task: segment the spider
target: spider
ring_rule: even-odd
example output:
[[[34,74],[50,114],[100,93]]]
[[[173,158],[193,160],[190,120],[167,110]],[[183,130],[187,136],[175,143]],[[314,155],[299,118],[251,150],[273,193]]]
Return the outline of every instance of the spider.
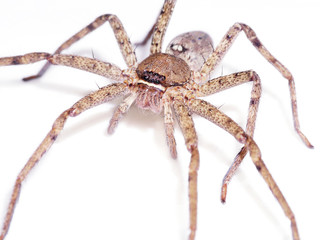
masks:
[[[189,240],[194,240],[197,226],[197,174],[199,166],[199,156],[197,136],[192,118],[192,114],[200,115],[228,132],[243,146],[224,178],[221,193],[221,202],[225,201],[229,182],[248,152],[258,171],[266,182],[291,223],[292,234],[294,240],[300,239],[294,215],[283,195],[261,158],[261,153],[258,146],[253,138],[257,113],[261,91],[260,79],[257,73],[251,70],[210,79],[210,74],[221,61],[239,34],[242,30],[255,48],[288,80],[291,99],[293,117],[295,129],[302,140],[309,148],[313,147],[300,130],[298,118],[294,80],[288,69],[275,58],[271,54],[263,45],[254,32],[248,25],[241,23],[236,23],[230,28],[215,49],[211,39],[205,32],[191,32],[180,35],[170,42],[165,53],[162,53],[162,42],[174,8],[176,0],[165,0],[161,11],[153,27],[142,44],[144,44],[151,38],[150,56],[138,63],[133,46],[117,16],[110,14],[102,15],[63,43],[53,54],[42,52],[36,52],[18,56],[0,58],[0,66],[28,64],[44,60],[48,61],[38,74],[24,79],[28,81],[42,76],[51,64],[67,66],[91,72],[112,79],[115,83],[102,87],[82,98],[62,113],[54,122],[52,128],[30,158],[17,177],[4,221],[1,233],[0,240],[4,239],[8,231],[16,203],[20,193],[22,183],[35,165],[50,148],[61,132],[68,118],[77,116],[88,109],[123,96],[123,100],[114,112],[109,124],[108,132],[113,133],[121,118],[126,114],[133,102],[139,107],[163,115],[167,142],[172,158],[177,158],[176,143],[174,136],[174,121],[177,121],[184,137],[186,146],[191,155],[189,170],[188,190],[189,194],[190,227]],[[87,57],[61,54],[61,52],[102,25],[107,22],[110,24],[128,69],[122,70],[114,64]],[[247,82],[253,83],[246,128],[245,130],[215,106],[199,98],[207,96]]]

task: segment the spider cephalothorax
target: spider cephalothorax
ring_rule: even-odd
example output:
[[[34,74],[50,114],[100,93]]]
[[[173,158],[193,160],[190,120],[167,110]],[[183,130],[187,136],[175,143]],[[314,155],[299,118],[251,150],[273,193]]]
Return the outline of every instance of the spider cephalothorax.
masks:
[[[149,83],[153,83],[157,85],[162,85],[163,87],[180,86],[184,85],[189,81],[191,73],[188,65],[185,61],[180,58],[176,57],[173,55],[162,53],[158,53],[150,56],[144,60],[138,65],[137,72],[139,77]]]
[[[136,72],[139,78],[137,82],[139,86],[138,95],[136,100],[136,104],[141,108],[151,110],[157,113],[161,112],[163,105],[161,101],[163,94],[169,87],[177,86],[181,86],[185,84],[190,80],[191,72],[189,67],[187,63],[182,59],[169,54],[161,53],[157,53],[152,55],[151,55],[141,62],[138,66]]]
[[[163,7],[153,28],[150,55],[139,64],[136,58],[134,49],[119,19],[114,15],[109,14],[103,15],[81,30],[61,45],[53,54],[45,53],[31,53],[20,56],[6,57],[0,58],[0,66],[34,63],[43,60],[48,61],[38,74],[24,79],[29,80],[39,77],[44,74],[50,64],[67,66],[98,74],[115,81],[115,83],[102,87],[82,98],[72,106],[64,111],[55,121],[52,128],[28,161],[17,177],[4,222],[0,238],[2,240],[7,234],[23,181],[36,164],[49,149],[61,132],[68,118],[77,116],[81,113],[91,108],[109,101],[117,97],[123,97],[123,101],[116,109],[110,121],[108,132],[112,133],[120,120],[134,102],[141,108],[150,110],[157,113],[163,113],[166,136],[172,158],[177,157],[174,133],[174,121],[178,122],[185,140],[185,144],[191,155],[189,170],[189,190],[190,229],[189,240],[194,240],[197,226],[197,173],[199,166],[199,156],[197,136],[193,122],[192,114],[196,114],[207,119],[230,133],[235,139],[244,145],[238,154],[223,180],[221,195],[221,201],[225,202],[228,184],[245,156],[249,152],[254,164],[291,222],[291,227],[294,240],[299,240],[299,236],[296,221],[293,213],[276,183],[262,160],[260,151],[253,137],[261,90],[260,78],[254,71],[250,70],[210,79],[210,74],[220,62],[238,35],[243,31],[256,49],[288,80],[295,128],[300,137],[309,148],[313,147],[300,130],[293,76],[264,46],[250,27],[242,23],[235,23],[229,30],[214,50],[210,36],[202,32],[191,32],[180,35],[170,42],[165,53],[161,52],[163,38],[175,5],[176,0],[165,0]],[[59,54],[64,50],[100,26],[107,21],[113,30],[120,49],[128,68],[123,70],[113,64],[90,58],[78,56]],[[239,125],[213,105],[198,97],[204,97],[247,82],[253,82],[246,129],[242,129]],[[148,34],[147,40],[152,36]]]

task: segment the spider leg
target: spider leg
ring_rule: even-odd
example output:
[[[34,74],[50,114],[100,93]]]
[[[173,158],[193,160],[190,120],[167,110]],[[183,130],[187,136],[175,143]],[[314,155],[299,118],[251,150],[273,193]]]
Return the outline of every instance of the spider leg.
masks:
[[[187,106],[181,101],[174,101],[173,103],[174,111],[176,115],[176,118],[182,131],[188,151],[191,153],[191,158],[189,166],[189,184],[188,188],[189,194],[189,200],[190,222],[190,231],[189,240],[194,240],[197,224],[197,174],[199,166],[199,153],[197,143],[197,135],[194,126],[193,120],[190,114]]]
[[[130,107],[136,99],[137,95],[137,94],[133,92],[129,94],[117,108],[114,113],[111,119],[110,120],[108,129],[108,133],[111,134],[113,133],[118,124],[118,123],[127,112],[128,111]]]
[[[297,105],[295,86],[294,79],[292,75],[288,69],[281,63],[265,48],[261,42],[257,37],[255,33],[250,27],[245,24],[241,23],[235,23],[228,31],[219,44],[215,50],[207,60],[200,71],[202,75],[208,76],[213,69],[218,65],[229,49],[240,32],[244,31],[248,39],[253,45],[262,55],[265,59],[269,61],[282,75],[282,76],[288,80],[292,109],[294,124],[295,129],[298,134],[307,147],[312,148],[313,147],[304,134],[301,132],[298,118]]]
[[[174,7],[176,0],[172,3],[168,3],[170,2],[167,0],[166,0],[160,12],[156,22],[153,25],[145,37],[142,41],[135,44],[136,47],[142,46],[146,45],[149,40],[153,35],[154,34],[156,34],[155,31],[160,24],[159,22],[161,21],[162,22],[163,20],[162,26],[160,26],[160,30],[161,32],[158,31],[158,36],[156,37],[158,40],[155,39],[154,43],[151,43],[151,47],[153,44],[157,45],[157,43],[160,43],[160,47],[156,46],[153,46],[151,49],[151,53],[156,53],[161,52],[161,45],[164,33],[168,24]],[[168,4],[173,4],[171,10],[167,8]],[[168,14],[168,16],[162,17],[163,14]],[[169,10],[171,12],[165,13],[165,12]]]
[[[171,102],[167,101],[165,101],[164,104],[164,116],[165,130],[167,139],[167,143],[169,147],[171,156],[174,159],[178,158],[177,157],[176,142],[174,136],[174,120],[172,114]]]
[[[145,46],[152,36],[156,25],[156,23],[154,23],[150,30],[149,30],[147,34],[143,40],[134,44],[135,46],[136,47]]]
[[[74,117],[78,115],[88,109],[111,100],[118,96],[127,93],[127,85],[123,83],[118,83],[116,84],[112,84],[102,88],[88,95],[81,99],[77,102],[70,108],[63,112],[55,121],[52,128],[36,150],[35,151],[17,177],[11,197],[5,218],[0,236],[0,240],[3,240],[8,231],[9,227],[17,200],[19,198],[21,187],[21,185],[29,173],[46,152],[48,151],[62,130],[68,117]]]
[[[47,59],[49,63],[56,65],[61,65],[79,69],[97,74],[111,79],[119,81],[124,79],[124,76],[122,75],[122,71],[120,68],[113,64],[105,62],[95,59],[85,57],[69,55],[57,54],[51,56]]]
[[[82,38],[102,25],[106,22],[110,22],[109,23],[114,33],[122,54],[125,61],[128,67],[132,67],[136,65],[137,61],[134,49],[126,32],[121,22],[116,15],[109,14],[105,14],[97,18],[91,23],[70,38],[62,44],[58,48],[53,54],[58,54],[60,53]],[[50,64],[48,61],[37,74],[23,79],[26,81],[41,77],[46,71],[49,68]]]
[[[161,51],[163,39],[165,33],[171,17],[176,1],[177,0],[166,0],[159,15],[155,25],[152,29],[154,30],[153,32],[150,51],[151,54],[160,53]]]
[[[190,111],[199,115],[214,123],[220,127],[224,129],[236,138],[239,142],[244,144],[248,148],[250,152],[251,158],[257,169],[269,187],[274,196],[277,200],[282,208],[285,214],[291,222],[292,235],[294,240],[300,240],[299,236],[296,221],[294,215],[285,198],[281,192],[275,181],[265,165],[261,158],[261,154],[260,150],[257,145],[251,137],[245,133],[243,129],[229,117],[220,111],[215,107],[209,103],[203,100],[195,99],[190,99],[188,105]]]
[[[253,87],[251,92],[251,96],[249,108],[249,113],[247,119],[246,134],[252,138],[253,137],[259,102],[261,94],[261,85],[259,76],[253,71],[246,71],[232,74],[225,76],[220,77],[210,80],[206,83],[200,86],[199,91],[199,96],[204,96],[212,94],[246,82],[253,81]],[[246,155],[248,151],[247,147],[245,145],[237,155],[228,171],[223,180],[222,184],[221,197],[221,201],[224,203],[226,200],[227,186]]]
[[[57,54],[53,55],[46,53],[36,53],[38,52],[17,56],[0,58],[0,66],[14,65],[23,64],[28,64],[33,63],[44,60],[48,60],[52,64],[57,65],[61,65],[71,67],[90,72],[118,81],[122,80],[126,77],[123,76],[120,68],[113,64],[90,58],[78,56]]]
[[[45,60],[52,55],[51,54],[42,52],[39,52],[35,53],[30,53],[23,55],[7,57],[4,57],[0,58],[0,66],[18,65],[23,64],[29,64],[44,60]]]

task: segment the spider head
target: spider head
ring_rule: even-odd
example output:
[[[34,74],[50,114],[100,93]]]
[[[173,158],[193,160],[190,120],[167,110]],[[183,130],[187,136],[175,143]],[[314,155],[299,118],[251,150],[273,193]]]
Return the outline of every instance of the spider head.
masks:
[[[148,57],[139,64],[136,70],[139,79],[137,83],[138,83],[139,87],[138,95],[136,99],[136,103],[140,108],[144,109],[148,109],[156,113],[162,112],[162,97],[167,88],[175,86],[181,86],[187,83],[191,76],[191,71],[189,67],[185,61],[179,58],[169,54],[158,53],[152,55]]]
[[[180,86],[185,84],[189,81],[191,73],[190,69],[187,63],[182,59],[169,54],[161,53],[156,53],[148,57],[139,64],[137,70],[136,70],[140,80],[139,83],[142,83],[146,85],[155,87],[161,90],[165,90],[167,87],[176,86]]]

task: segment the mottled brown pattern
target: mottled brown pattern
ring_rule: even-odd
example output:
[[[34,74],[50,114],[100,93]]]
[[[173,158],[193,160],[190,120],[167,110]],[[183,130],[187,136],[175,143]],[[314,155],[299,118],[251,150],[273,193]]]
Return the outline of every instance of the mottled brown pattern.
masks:
[[[190,232],[189,239],[194,239],[197,225],[197,183],[199,164],[199,156],[197,135],[194,126],[193,120],[189,111],[188,107],[182,102],[181,103],[179,100],[173,103],[174,112],[176,113],[176,118],[179,125],[182,131],[185,141],[187,148],[191,154],[191,158],[189,166],[189,180],[188,178],[189,184],[189,200],[190,222]]]
[[[191,148],[197,146],[197,135],[194,128],[194,124],[190,113],[187,107],[184,103],[179,101],[176,101],[173,103],[174,111],[176,114],[176,118],[182,131],[183,135],[185,139],[185,143],[189,151],[191,151]]]
[[[131,92],[122,102],[117,108],[114,113],[111,119],[110,120],[108,129],[108,133],[111,134],[113,133],[118,124],[118,123],[127,112],[135,100],[137,96],[137,93],[133,92]]]
[[[61,65],[79,69],[97,74],[117,81],[123,80],[122,76],[121,78],[121,73],[122,73],[121,69],[113,64],[94,59],[86,57],[67,55],[56,54],[48,58],[48,61],[52,64],[57,65]]]
[[[245,24],[241,23],[235,23],[229,30],[215,50],[207,60],[206,64],[204,64],[200,72],[204,75],[208,76],[211,71],[215,69],[227,52],[241,31],[244,31],[248,39],[256,48],[260,52],[264,58],[270,62],[283,76],[283,77],[287,79],[289,83],[289,89],[291,98],[292,112],[294,121],[294,125],[296,130],[300,137],[305,143],[309,147],[313,147],[305,136],[300,130],[300,126],[298,118],[297,106],[296,97],[295,86],[293,77],[289,70],[281,63],[265,48],[261,42],[257,37],[255,33],[250,27]]]
[[[191,155],[189,168],[188,191],[189,196],[190,228],[189,240],[195,240],[197,225],[197,183],[199,163],[198,139],[191,114],[200,115],[228,132],[243,145],[223,180],[221,195],[222,202],[226,202],[227,187],[232,177],[249,151],[253,162],[282,208],[285,214],[291,222],[292,235],[294,240],[300,240],[294,214],[261,158],[261,153],[253,138],[261,91],[261,81],[257,73],[251,70],[227,75],[212,79],[208,79],[210,74],[221,61],[239,33],[243,31],[256,49],[288,80],[291,97],[291,101],[294,123],[297,132],[306,145],[312,149],[312,146],[306,137],[301,133],[298,119],[296,98],[294,82],[292,75],[264,46],[250,27],[241,23],[237,23],[232,26],[214,50],[209,34],[201,32],[191,32],[180,35],[169,44],[166,53],[161,53],[163,38],[175,5],[176,0],[166,0],[156,22],[142,44],[146,43],[152,35],[151,48],[151,55],[139,64],[136,59],[134,49],[120,21],[115,15],[107,14],[99,17],[59,46],[53,54],[45,53],[30,53],[18,56],[0,58],[0,66],[28,64],[44,60],[48,61],[38,74],[24,79],[29,80],[42,76],[51,64],[66,66],[79,69],[103,76],[118,82],[100,88],[84,97],[62,113],[55,121],[51,129],[39,146],[32,155],[17,177],[3,224],[0,240],[4,239],[7,233],[12,219],[15,206],[19,197],[22,183],[34,166],[50,148],[61,132],[68,118],[77,116],[81,113],[91,108],[109,101],[117,97],[124,96],[123,100],[115,110],[109,124],[108,132],[113,133],[121,118],[128,112],[133,103],[143,109],[150,110],[156,113],[163,113],[167,141],[172,158],[177,158],[176,143],[174,136],[174,121],[177,121],[185,140],[185,144]],[[123,70],[111,63],[85,57],[61,54],[61,52],[100,26],[109,21],[128,69]],[[207,96],[247,82],[252,82],[252,88],[246,130],[242,129],[239,125],[213,105],[197,98]]]
[[[54,54],[59,54],[64,50],[68,48],[76,42],[105,23],[105,22],[109,21],[111,28],[112,28],[122,54],[127,65],[129,67],[136,65],[137,61],[134,49],[127,34],[124,29],[120,20],[114,15],[109,14],[105,14],[95,19],[94,21],[74,35],[58,47]],[[51,66],[48,61],[39,72],[38,74],[28,77],[24,78],[25,81],[31,80],[42,76],[47,70]]]
[[[165,86],[165,87],[181,85],[185,84],[190,78],[190,69],[186,62],[180,58],[174,56],[169,54],[157,53],[150,56],[141,62],[137,68],[137,72],[140,78],[143,78],[145,72],[152,73],[155,75],[158,75],[157,79],[161,85]],[[180,66],[173,71],[170,67],[175,65]],[[163,76],[162,80],[160,76]]]
[[[165,132],[166,134],[167,144],[170,150],[170,153],[173,159],[176,159],[177,157],[176,142],[174,136],[174,120],[172,111],[171,107],[172,103],[168,101],[165,101],[163,106],[164,116]]]
[[[239,141],[243,143],[245,142],[245,132],[230,118],[224,114],[215,107],[207,102],[203,100],[197,99],[193,99],[195,100],[190,100],[188,105],[191,111],[205,118],[219,126],[227,131]]]
[[[228,75],[219,77],[211,80],[204,84],[199,87],[199,91],[197,94],[198,97],[202,97],[210,95],[224,90],[241,84],[247,82],[252,81],[252,79],[253,71],[244,71],[246,72],[241,72],[235,73]]]
[[[40,61],[40,60],[44,60],[51,56],[51,54],[47,53],[30,53],[28,54],[17,56],[0,58],[0,66],[18,65],[21,64],[29,64]]]
[[[161,11],[157,21],[154,27],[153,28],[153,34],[151,44],[150,52],[151,54],[160,53],[161,51],[162,44],[164,35],[173,11],[174,7],[176,3],[176,0],[166,0]]]

